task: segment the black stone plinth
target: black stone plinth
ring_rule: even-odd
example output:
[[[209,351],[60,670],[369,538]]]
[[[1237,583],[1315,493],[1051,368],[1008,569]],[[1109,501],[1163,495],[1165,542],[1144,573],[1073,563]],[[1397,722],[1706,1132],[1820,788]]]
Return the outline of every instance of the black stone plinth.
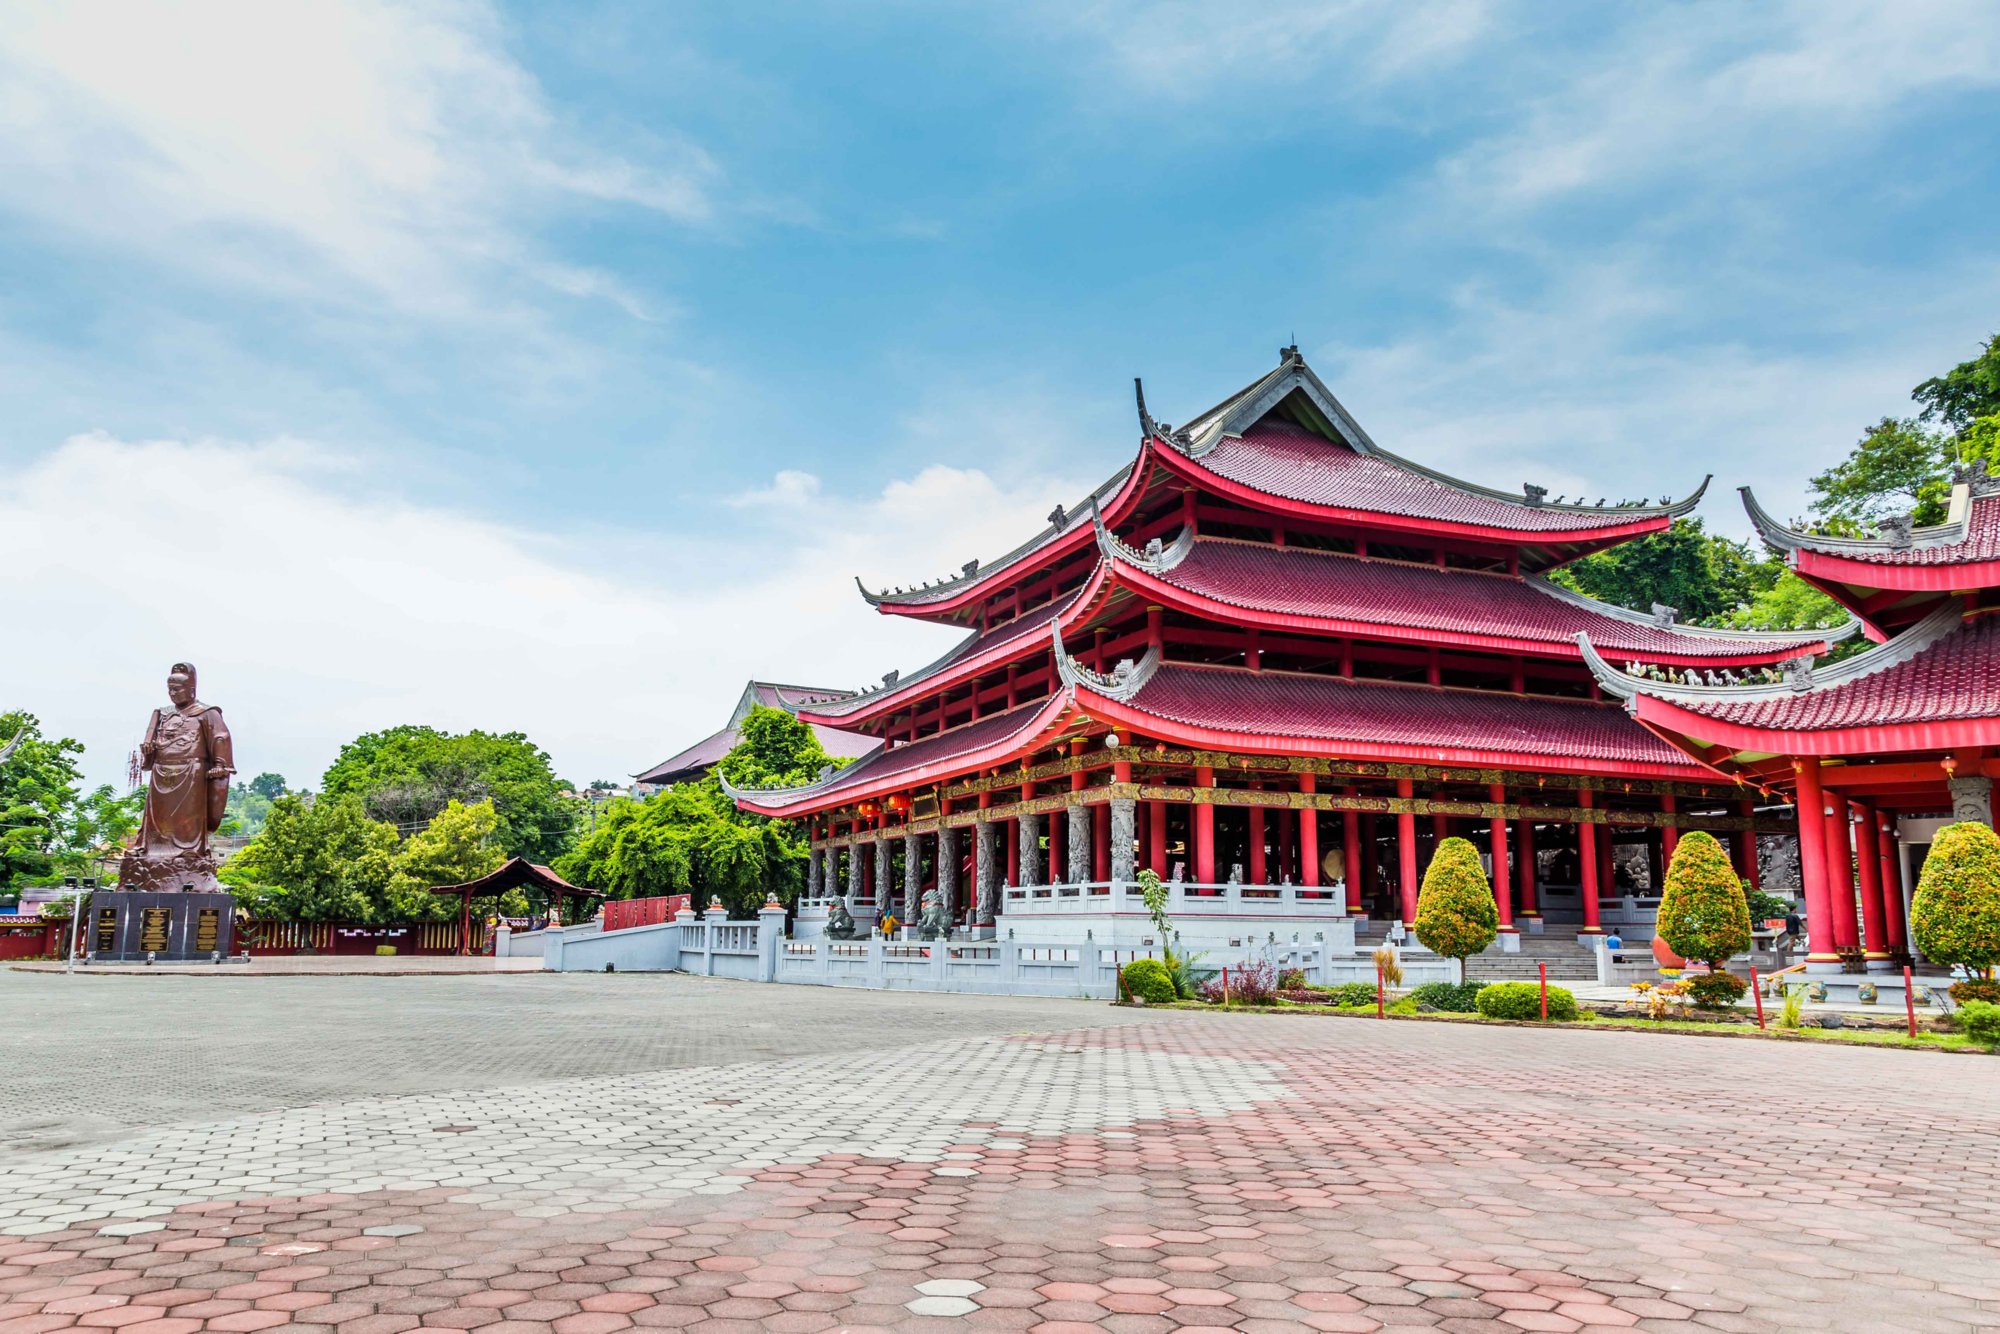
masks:
[[[206,962],[218,956],[226,958],[233,952],[235,905],[230,893],[122,891],[98,891],[90,897],[80,943],[88,961],[97,962]]]

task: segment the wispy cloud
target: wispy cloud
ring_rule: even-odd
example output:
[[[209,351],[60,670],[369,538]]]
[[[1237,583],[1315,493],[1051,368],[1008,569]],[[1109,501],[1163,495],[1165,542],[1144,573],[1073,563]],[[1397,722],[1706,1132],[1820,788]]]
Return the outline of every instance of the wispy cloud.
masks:
[[[501,268],[539,282],[574,272],[537,261],[531,221],[564,205],[618,203],[696,225],[713,217],[717,168],[697,147],[658,142],[644,163],[595,147],[567,129],[531,75],[509,55],[494,14],[474,0],[438,0],[412,5],[221,0],[171,6],[31,2],[0,11],[0,208],[34,217],[51,229],[282,295],[429,315],[462,315],[482,308],[481,277]],[[623,301],[609,283],[592,290]]]

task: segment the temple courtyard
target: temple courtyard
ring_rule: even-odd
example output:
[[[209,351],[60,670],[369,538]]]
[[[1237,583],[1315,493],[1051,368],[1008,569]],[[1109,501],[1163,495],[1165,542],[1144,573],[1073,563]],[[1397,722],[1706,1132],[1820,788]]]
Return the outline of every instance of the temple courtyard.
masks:
[[[1989,1058],[1673,1036],[1118,1009],[1094,1003],[768,987],[676,976],[92,977],[0,972],[9,1027],[0,1040],[0,1334],[90,1327],[163,1334],[297,1327],[375,1334],[426,1327],[606,1334],[630,1328],[804,1331],[885,1327],[934,1330],[1959,1330],[2000,1326],[2000,1063]]]

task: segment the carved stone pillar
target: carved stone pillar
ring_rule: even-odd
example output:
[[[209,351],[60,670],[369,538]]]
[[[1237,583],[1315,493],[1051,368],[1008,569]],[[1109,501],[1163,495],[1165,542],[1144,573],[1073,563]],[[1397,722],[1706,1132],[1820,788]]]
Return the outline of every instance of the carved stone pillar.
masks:
[[[1073,884],[1083,884],[1092,878],[1092,852],[1091,839],[1087,836],[1091,828],[1091,810],[1080,804],[1067,806],[1066,824],[1068,833],[1067,844],[1067,880]]]
[[[823,850],[818,844],[809,846],[808,857],[806,894],[807,899],[818,899],[822,884],[822,864]]]
[[[904,878],[902,912],[897,915],[906,923],[913,925],[917,922],[921,909],[920,901],[922,876],[921,857],[921,836],[913,831],[904,836]]]
[[[1948,780],[1953,809],[1953,820],[1961,822],[1975,822],[1992,826],[1992,779],[1978,775],[1963,777],[1954,777]]]
[[[1019,818],[1019,859],[1017,869],[1017,885],[1023,888],[1042,884],[1040,843],[1042,830],[1042,818],[1037,815],[1022,814]]]
[[[1130,885],[1136,880],[1134,848],[1136,832],[1136,802],[1129,798],[1120,798],[1110,801],[1110,879],[1116,885]]]
[[[893,841],[887,833],[876,836],[874,848],[875,874],[874,903],[878,914],[892,912],[894,907],[893,890]]]
[[[947,921],[955,923],[959,868],[958,829],[941,827],[936,836],[937,893]]]
[[[864,876],[865,868],[865,856],[859,842],[848,845],[848,871],[847,890],[850,909],[862,902],[865,886]]]
[[[1001,861],[1001,830],[998,824],[983,820],[976,824],[975,862],[976,896],[974,918],[974,935],[989,939],[995,934],[1003,872]]]

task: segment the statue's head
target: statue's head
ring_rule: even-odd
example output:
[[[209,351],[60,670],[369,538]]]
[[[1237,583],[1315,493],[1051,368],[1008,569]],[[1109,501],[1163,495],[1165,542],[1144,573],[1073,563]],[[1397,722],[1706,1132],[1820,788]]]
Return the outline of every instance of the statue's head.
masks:
[[[196,699],[196,671],[192,664],[182,662],[174,664],[170,671],[167,683],[169,697],[176,706],[183,706]]]

